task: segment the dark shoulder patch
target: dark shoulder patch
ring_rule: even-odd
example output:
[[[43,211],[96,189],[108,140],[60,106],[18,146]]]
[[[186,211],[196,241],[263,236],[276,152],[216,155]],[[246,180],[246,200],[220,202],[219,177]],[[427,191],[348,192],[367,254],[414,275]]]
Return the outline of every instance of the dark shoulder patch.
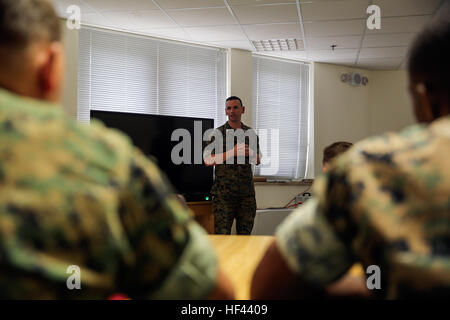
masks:
[[[351,243],[358,231],[350,212],[351,211],[352,201],[351,187],[345,175],[334,170],[333,170],[328,173],[328,181],[326,195],[327,200],[324,209],[325,216],[336,231],[339,238],[346,244]]]
[[[392,199],[395,203],[402,203],[405,199],[405,193],[399,188],[397,188],[393,186],[387,185],[383,185],[385,186],[381,186],[380,189],[381,191],[386,192],[390,194]]]
[[[431,246],[432,255],[437,255],[450,256],[450,237],[449,235],[445,235],[443,236],[436,236],[430,239],[429,242],[430,248]]]
[[[399,251],[403,251],[405,252],[410,250],[409,246],[405,239],[395,239],[390,245],[391,249]]]
[[[392,159],[393,155],[392,153],[383,153],[379,154],[375,153],[370,153],[366,151],[362,151],[361,154],[365,157],[367,161],[372,162],[376,162],[383,163],[391,165],[394,165],[394,163]]]

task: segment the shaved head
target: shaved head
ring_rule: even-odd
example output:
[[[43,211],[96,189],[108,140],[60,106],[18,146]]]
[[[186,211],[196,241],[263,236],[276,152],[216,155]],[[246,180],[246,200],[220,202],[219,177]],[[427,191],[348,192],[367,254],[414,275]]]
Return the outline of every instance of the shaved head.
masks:
[[[63,55],[61,41],[61,22],[55,12],[51,3],[46,0],[0,0],[0,86],[18,94],[46,100],[58,100],[62,77]]]

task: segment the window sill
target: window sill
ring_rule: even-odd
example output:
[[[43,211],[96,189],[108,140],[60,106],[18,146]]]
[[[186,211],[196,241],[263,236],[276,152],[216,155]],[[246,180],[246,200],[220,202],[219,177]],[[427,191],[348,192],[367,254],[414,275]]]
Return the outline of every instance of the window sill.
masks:
[[[312,179],[304,179],[299,181],[281,180],[275,180],[277,179],[271,180],[266,178],[260,177],[254,177],[254,184],[258,186],[266,185],[266,186],[270,185],[271,186],[275,185],[280,186],[310,186],[312,185],[314,180]]]

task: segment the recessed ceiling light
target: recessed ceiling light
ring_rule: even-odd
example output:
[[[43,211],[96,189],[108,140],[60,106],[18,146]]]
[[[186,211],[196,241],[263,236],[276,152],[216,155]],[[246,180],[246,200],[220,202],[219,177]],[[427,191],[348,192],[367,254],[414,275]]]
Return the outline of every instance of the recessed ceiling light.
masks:
[[[252,42],[257,51],[304,51],[304,45],[303,40],[297,39],[270,39],[268,40],[253,40]]]

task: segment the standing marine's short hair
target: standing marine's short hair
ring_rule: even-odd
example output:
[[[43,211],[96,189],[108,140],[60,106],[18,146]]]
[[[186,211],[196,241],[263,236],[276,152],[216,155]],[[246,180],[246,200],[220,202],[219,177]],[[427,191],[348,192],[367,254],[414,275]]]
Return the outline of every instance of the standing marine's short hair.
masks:
[[[35,41],[61,41],[61,24],[60,20],[56,14],[52,4],[46,0],[0,0],[0,47],[11,49],[22,49]]]
[[[240,102],[241,106],[243,106],[242,102],[240,98],[236,96],[231,96],[227,98],[226,101],[227,102],[233,100],[238,100]]]
[[[350,148],[354,145],[353,144],[349,142],[345,142],[339,141],[341,142],[336,142],[330,145],[324,149],[323,156],[323,164],[330,162],[332,159],[345,152]]]

